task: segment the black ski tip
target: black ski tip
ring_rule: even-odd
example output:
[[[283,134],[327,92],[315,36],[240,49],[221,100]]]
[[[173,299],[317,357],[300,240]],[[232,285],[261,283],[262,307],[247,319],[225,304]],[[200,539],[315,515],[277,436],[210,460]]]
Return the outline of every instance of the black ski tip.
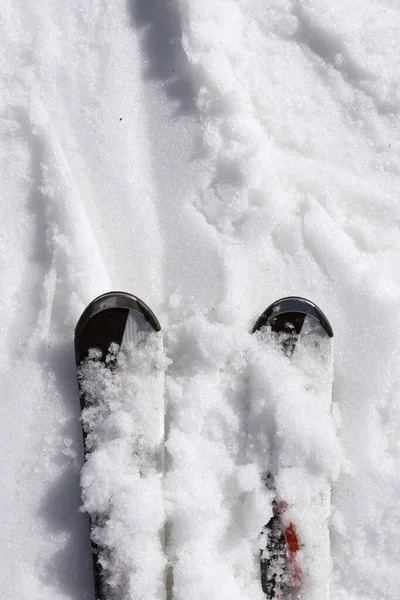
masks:
[[[79,365],[86,356],[91,348],[96,348],[101,351],[104,357],[108,351],[111,343],[121,344],[124,336],[127,320],[130,313],[136,313],[138,323],[147,323],[149,329],[158,332],[161,328],[157,318],[148,306],[140,299],[124,292],[109,292],[94,299],[83,312],[76,326],[74,343],[76,364]]]
[[[319,307],[311,301],[301,297],[292,296],[294,297],[286,297],[276,301],[267,308],[258,319],[255,324],[252,333],[258,331],[267,325],[271,326],[272,331],[280,332],[285,329],[289,323],[295,331],[299,333],[303,324],[305,316],[310,316],[317,319],[329,337],[333,337],[333,330],[327,318]]]
[[[75,337],[76,339],[92,317],[103,310],[115,309],[136,310],[144,315],[147,320],[156,332],[160,331],[161,327],[159,321],[151,309],[139,298],[125,292],[113,291],[101,295],[94,299],[86,308],[79,319],[75,329]]]

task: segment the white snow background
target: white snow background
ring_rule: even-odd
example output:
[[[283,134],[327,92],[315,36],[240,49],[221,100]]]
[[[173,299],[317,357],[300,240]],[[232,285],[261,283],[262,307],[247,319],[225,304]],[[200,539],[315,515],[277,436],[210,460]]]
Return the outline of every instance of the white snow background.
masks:
[[[248,400],[248,380],[272,382],[279,372],[261,373],[249,334],[256,318],[276,298],[294,294],[312,298],[328,315],[335,333],[335,375],[333,417],[311,427],[312,417],[294,400],[285,410],[270,406],[272,421],[282,419],[288,445],[299,449],[300,459],[315,453],[314,468],[333,478],[331,532],[332,554],[331,598],[337,600],[398,600],[400,593],[400,115],[400,5],[394,0],[86,0],[62,2],[51,0],[3,0],[0,6],[0,173],[1,394],[0,409],[0,598],[10,600],[80,600],[93,598],[87,516],[82,514],[79,481],[83,455],[73,348],[73,329],[85,305],[96,295],[116,288],[133,293],[150,305],[162,324],[166,354],[165,395],[168,411],[169,472],[164,484],[165,506],[171,525],[169,559],[175,566],[174,600],[261,598],[251,566],[237,559],[251,554],[242,546],[256,534],[259,483],[256,472],[242,459],[242,404]]]

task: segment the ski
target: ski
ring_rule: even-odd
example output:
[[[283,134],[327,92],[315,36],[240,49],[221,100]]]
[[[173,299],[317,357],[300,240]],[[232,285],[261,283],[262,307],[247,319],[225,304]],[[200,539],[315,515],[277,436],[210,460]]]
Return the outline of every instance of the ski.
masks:
[[[328,524],[330,509],[330,488],[329,479],[323,477],[315,478],[315,489],[310,492],[313,502],[314,533],[310,544],[311,548],[306,548],[299,531],[298,524],[287,517],[288,505],[285,499],[279,496],[275,486],[276,473],[268,472],[264,474],[265,484],[274,496],[272,507],[272,516],[261,533],[261,547],[260,566],[262,590],[268,599],[295,600],[310,597],[329,600],[330,541]],[[262,314],[256,322],[252,332],[274,344],[299,371],[306,394],[312,394],[328,413],[331,408],[333,373],[333,330],[328,320],[320,309],[311,301],[298,297],[287,297],[274,302]],[[288,472],[293,466],[286,464],[275,467]],[[318,562],[314,574],[307,573],[312,567],[313,560]],[[309,565],[304,569],[303,564]]]
[[[95,596],[97,600],[131,597],[133,588],[137,597],[156,598],[163,585],[165,563],[162,545],[163,510],[162,483],[164,448],[164,413],[162,380],[161,355],[162,345],[159,322],[148,306],[138,298],[123,292],[111,292],[102,295],[92,301],[80,317],[75,330],[75,354],[82,420],[85,461],[81,476],[82,494],[84,509],[89,513]],[[148,495],[152,507],[149,515],[133,511],[129,505],[130,497]],[[145,547],[153,561],[152,574],[142,556]]]

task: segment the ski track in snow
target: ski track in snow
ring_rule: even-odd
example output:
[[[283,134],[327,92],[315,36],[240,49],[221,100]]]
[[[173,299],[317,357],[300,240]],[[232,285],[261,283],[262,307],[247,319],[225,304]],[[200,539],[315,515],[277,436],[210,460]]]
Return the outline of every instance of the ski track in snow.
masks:
[[[79,472],[83,458],[72,342],[74,325],[85,305],[96,295],[111,289],[124,289],[144,299],[160,317],[169,364],[166,373],[169,472],[165,484],[165,506],[168,519],[169,557],[174,566],[174,598],[262,598],[245,539],[254,541],[261,514],[250,517],[246,506],[263,507],[262,491],[245,456],[246,403],[251,396],[252,343],[248,331],[265,306],[281,296],[295,294],[311,298],[329,315],[335,334],[334,435],[327,421],[314,431],[298,403],[299,422],[283,421],[301,453],[314,448],[319,468],[335,479],[332,498],[332,598],[338,600],[397,599],[400,591],[400,485],[399,276],[400,84],[399,7],[394,0],[361,0],[333,2],[326,0],[132,0],[122,3],[91,0],[62,4],[46,0],[37,3],[7,0],[1,5],[0,102],[1,160],[0,247],[2,307],[1,443],[2,467],[1,598],[92,599],[87,517],[80,512]],[[270,405],[271,421],[265,425],[267,442],[271,444],[280,407]],[[333,456],[323,455],[325,437]]]

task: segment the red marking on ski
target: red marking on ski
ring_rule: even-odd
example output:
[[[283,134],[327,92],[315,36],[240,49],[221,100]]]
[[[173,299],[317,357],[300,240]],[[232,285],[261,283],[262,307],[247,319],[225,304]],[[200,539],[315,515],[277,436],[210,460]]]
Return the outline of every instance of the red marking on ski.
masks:
[[[293,523],[290,523],[288,527],[287,527],[285,531],[285,535],[287,543],[290,556],[293,557],[296,552],[300,549],[300,547],[295,527],[294,527]]]
[[[302,576],[301,570],[299,565],[297,559],[296,555],[300,548],[300,545],[295,526],[291,521],[285,530],[285,537],[287,545],[288,551],[291,574],[292,580],[295,586],[295,587],[299,587],[301,582]]]

